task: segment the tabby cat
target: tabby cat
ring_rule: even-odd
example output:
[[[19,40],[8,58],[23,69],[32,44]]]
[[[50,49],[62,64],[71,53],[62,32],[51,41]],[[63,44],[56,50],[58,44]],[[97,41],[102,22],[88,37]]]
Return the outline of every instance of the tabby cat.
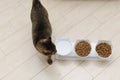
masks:
[[[31,13],[32,29],[32,33],[33,43],[35,47],[38,51],[46,56],[48,56],[47,62],[50,64],[52,64],[53,60],[52,62],[51,56],[55,54],[56,52],[56,47],[52,41],[51,35],[52,33],[51,25],[49,20],[47,11],[44,6],[43,6],[39,0],[33,0],[33,3]]]

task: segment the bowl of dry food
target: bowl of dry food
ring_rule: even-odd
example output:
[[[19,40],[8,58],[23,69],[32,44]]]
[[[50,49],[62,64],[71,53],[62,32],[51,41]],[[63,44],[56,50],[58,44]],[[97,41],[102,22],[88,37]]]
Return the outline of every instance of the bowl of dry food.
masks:
[[[110,41],[100,40],[99,40],[96,46],[96,53],[97,53],[99,57],[103,58],[107,58],[111,56],[112,52],[112,48],[111,43]]]
[[[82,57],[86,57],[90,54],[91,50],[91,46],[88,40],[80,40],[76,42],[75,47],[75,51],[78,56]]]

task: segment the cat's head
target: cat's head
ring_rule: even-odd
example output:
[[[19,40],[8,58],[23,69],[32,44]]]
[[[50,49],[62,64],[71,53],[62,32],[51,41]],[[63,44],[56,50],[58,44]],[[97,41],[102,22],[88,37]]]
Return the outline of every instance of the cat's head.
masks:
[[[43,39],[42,39],[37,43],[37,47],[38,51],[42,53],[47,56],[50,55],[52,55],[56,53],[56,51],[57,53],[56,48],[54,44],[51,39],[51,37]]]

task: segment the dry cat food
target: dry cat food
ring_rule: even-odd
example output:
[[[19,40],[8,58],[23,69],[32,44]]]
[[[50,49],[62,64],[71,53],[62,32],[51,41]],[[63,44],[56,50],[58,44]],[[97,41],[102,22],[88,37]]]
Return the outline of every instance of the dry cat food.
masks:
[[[106,58],[110,56],[112,52],[111,47],[108,43],[101,43],[96,46],[96,51],[100,57]]]
[[[80,43],[79,41],[75,47],[75,50],[78,55],[82,57],[85,57],[89,55],[91,50],[91,48],[90,44],[86,41],[80,41]]]

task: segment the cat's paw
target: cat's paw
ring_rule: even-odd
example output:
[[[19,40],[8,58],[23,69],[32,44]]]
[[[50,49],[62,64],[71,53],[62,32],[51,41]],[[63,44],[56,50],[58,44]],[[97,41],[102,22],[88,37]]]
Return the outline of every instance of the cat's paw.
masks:
[[[52,59],[48,59],[47,61],[49,65],[50,63],[50,66],[53,62]]]

